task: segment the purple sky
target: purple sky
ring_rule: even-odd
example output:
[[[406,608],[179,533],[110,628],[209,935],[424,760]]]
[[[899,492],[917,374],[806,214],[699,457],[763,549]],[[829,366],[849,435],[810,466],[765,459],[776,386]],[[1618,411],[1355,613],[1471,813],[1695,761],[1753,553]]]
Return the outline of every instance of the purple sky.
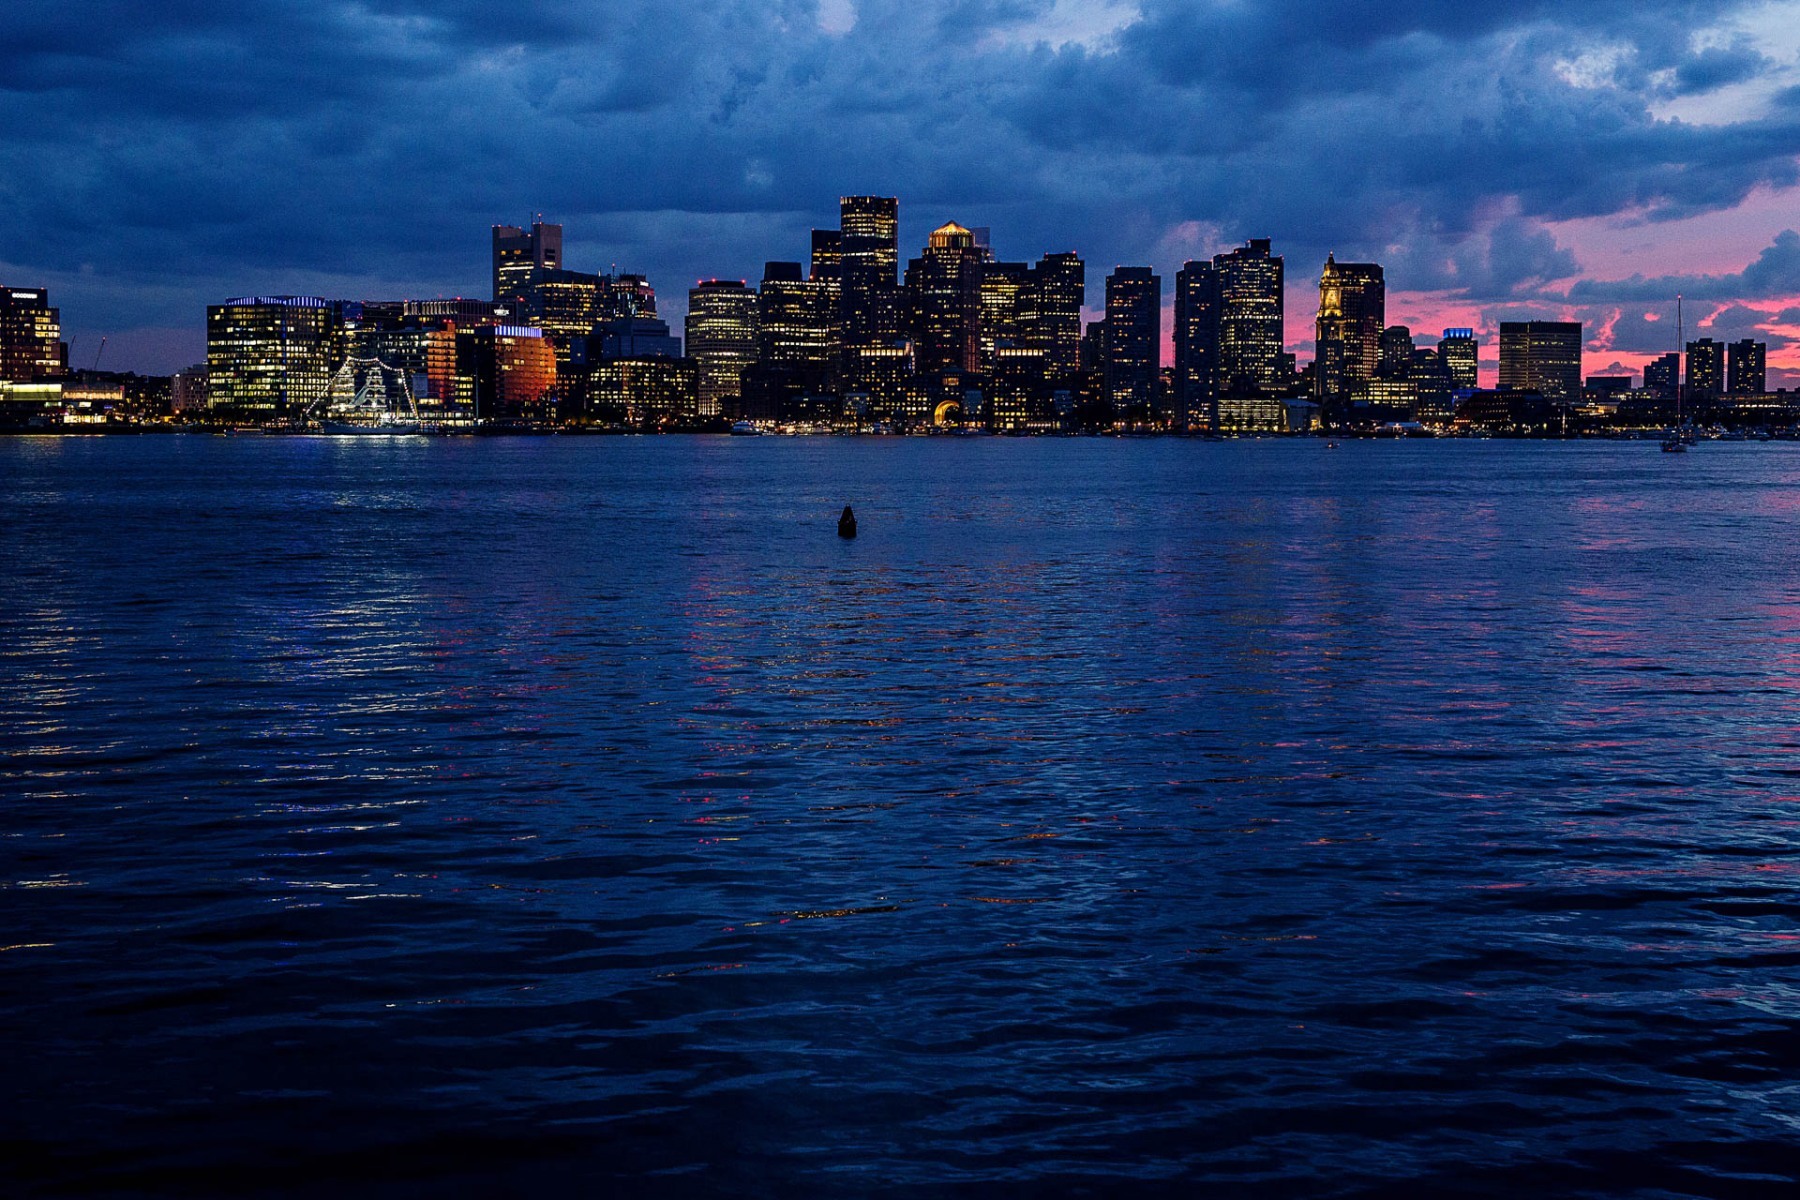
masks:
[[[1182,261],[1265,235],[1288,260],[1290,342],[1308,356],[1318,268],[1327,252],[1388,266],[1391,318],[1425,332],[1530,316],[1586,320],[1592,371],[1673,348],[1671,295],[1682,290],[1699,333],[1769,340],[1775,381],[1800,382],[1800,0],[1741,3],[1255,0],[669,0],[656,4],[449,1],[10,0],[0,11],[0,283],[49,286],[84,366],[107,334],[106,367],[169,371],[203,356],[203,306],[242,292],[293,292],[357,298],[483,294],[489,226],[542,214],[565,225],[571,266],[648,272],[673,318],[697,277],[756,277],[765,258],[803,258],[810,226],[834,224],[836,196],[850,191],[900,195],[904,256],[946,218],[988,227],[1005,258],[1076,248],[1088,259],[1092,305],[1111,265],[1150,263],[1170,281]]]

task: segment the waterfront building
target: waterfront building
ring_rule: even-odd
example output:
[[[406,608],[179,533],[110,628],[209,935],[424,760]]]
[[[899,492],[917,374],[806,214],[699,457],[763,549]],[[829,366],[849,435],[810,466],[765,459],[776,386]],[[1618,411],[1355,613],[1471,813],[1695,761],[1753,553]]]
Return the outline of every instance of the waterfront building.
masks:
[[[555,349],[540,329],[518,325],[494,325],[470,330],[446,330],[438,337],[447,338],[452,349],[452,376],[433,379],[434,392],[448,404],[454,403],[481,421],[548,421],[556,417],[557,359]],[[430,356],[431,364],[441,371],[446,364],[442,352]]]
[[[1691,400],[1716,397],[1725,391],[1726,383],[1725,345],[1711,338],[1687,342],[1686,394]]]
[[[1453,390],[1473,390],[1479,386],[1479,345],[1472,328],[1445,328],[1442,334],[1436,351],[1450,379]]]
[[[1765,393],[1766,388],[1766,344],[1748,338],[1729,344],[1727,359],[1727,390],[1733,395],[1753,395]]]
[[[1500,335],[1499,389],[1501,393],[1534,391],[1559,404],[1572,405],[1579,402],[1581,390],[1581,361],[1583,330],[1581,322],[1526,321],[1501,323]]]
[[[202,363],[193,365],[178,372],[172,377],[171,384],[170,411],[176,415],[202,412],[207,406],[207,366]]]
[[[726,410],[732,400],[741,396],[741,374],[757,360],[759,294],[742,280],[704,280],[689,292],[689,305],[684,329],[687,354],[696,363],[698,413],[712,416]]]
[[[590,365],[586,396],[589,419],[640,425],[682,421],[693,418],[699,412],[697,364],[691,359],[661,356],[612,358]]]
[[[49,306],[46,290],[41,288],[16,288],[0,286],[0,381],[25,382],[60,377],[68,370],[68,347],[62,340],[59,309]]]
[[[875,421],[890,421],[905,416],[906,390],[916,370],[910,341],[900,341],[889,345],[869,345],[850,347],[847,352],[851,357],[849,368],[851,375],[857,382],[856,386],[845,394],[846,408],[859,418]]]
[[[1116,415],[1142,419],[1155,411],[1156,383],[1161,366],[1161,278],[1149,267],[1118,267],[1105,280],[1106,330],[1104,368],[1108,399]]]
[[[986,421],[989,428],[1001,432],[1045,431],[1058,427],[1051,395],[1048,355],[1040,346],[1000,346],[995,351],[988,373],[987,389],[984,396]]]
[[[1291,375],[1284,360],[1284,327],[1283,258],[1272,255],[1270,239],[1252,239],[1246,245],[1214,257],[1213,264],[1218,273],[1221,302],[1219,372],[1220,393],[1242,394],[1256,390],[1271,392],[1280,391]]]
[[[234,298],[207,309],[208,406],[249,416],[278,417],[297,415],[323,397],[344,355],[341,327],[343,304],[316,297],[262,296]]]
[[[981,314],[981,282],[988,252],[976,245],[972,231],[952,221],[933,231],[921,255],[907,263],[904,288],[917,369],[928,375],[943,371],[974,372],[981,368],[980,320]]]
[[[1329,254],[1319,281],[1319,303],[1315,329],[1316,361],[1314,392],[1322,405],[1339,407],[1347,403],[1362,384],[1372,377],[1380,358],[1382,333],[1385,326],[1385,280],[1382,266],[1372,263],[1337,263],[1334,254]]]

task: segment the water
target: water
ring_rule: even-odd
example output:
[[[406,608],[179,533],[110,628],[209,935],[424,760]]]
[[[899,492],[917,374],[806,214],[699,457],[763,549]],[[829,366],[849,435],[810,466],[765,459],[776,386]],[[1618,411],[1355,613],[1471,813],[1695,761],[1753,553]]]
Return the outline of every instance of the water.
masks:
[[[21,1195],[1253,1196],[1792,1196],[1800,1119],[1800,663],[1800,457],[1786,445],[1712,445],[1678,458],[1644,444],[1369,443],[666,438],[379,440],[166,438],[0,440],[0,1095],[0,1180]],[[841,505],[855,504],[862,537],[834,536]]]

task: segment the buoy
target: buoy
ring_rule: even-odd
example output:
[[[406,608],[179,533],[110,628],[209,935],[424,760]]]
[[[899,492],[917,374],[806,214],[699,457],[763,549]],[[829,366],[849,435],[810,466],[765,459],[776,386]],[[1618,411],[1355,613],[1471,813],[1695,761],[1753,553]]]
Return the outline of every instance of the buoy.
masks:
[[[857,526],[856,519],[851,506],[846,505],[838,521],[838,535],[842,538],[855,538],[857,534]]]

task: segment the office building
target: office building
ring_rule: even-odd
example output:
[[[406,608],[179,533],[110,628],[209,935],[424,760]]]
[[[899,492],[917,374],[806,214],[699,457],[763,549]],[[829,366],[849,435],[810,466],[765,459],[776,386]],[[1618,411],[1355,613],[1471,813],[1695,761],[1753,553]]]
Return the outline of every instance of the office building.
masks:
[[[1244,246],[1214,257],[1213,264],[1218,273],[1221,303],[1219,369],[1219,384],[1222,394],[1282,390],[1290,375],[1284,359],[1284,327],[1283,258],[1272,255],[1270,239],[1253,239]]]
[[[1032,269],[1030,283],[1024,302],[1028,344],[1044,351],[1047,371],[1053,375],[1070,374],[1079,369],[1082,332],[1082,311],[1085,301],[1085,264],[1075,252],[1060,252],[1043,255]]]
[[[933,231],[921,255],[908,263],[905,275],[906,308],[918,372],[925,374],[948,371],[975,372],[981,368],[980,322],[982,277],[988,251],[977,246],[971,230],[951,221]]]
[[[709,416],[723,412],[731,400],[741,395],[741,374],[757,360],[758,312],[759,295],[742,280],[709,280],[691,289],[684,333],[687,354],[696,364],[698,413]]]
[[[1650,361],[1644,366],[1644,390],[1659,399],[1672,400],[1676,398],[1680,366],[1680,354],[1670,352]]]
[[[1726,390],[1726,362],[1725,345],[1711,338],[1687,342],[1686,394],[1691,399],[1716,397]]]
[[[1105,336],[1104,367],[1106,394],[1116,414],[1143,418],[1154,413],[1157,377],[1161,367],[1161,278],[1149,267],[1119,267],[1105,279]]]
[[[1526,321],[1502,323],[1500,333],[1499,387],[1502,392],[1535,391],[1555,403],[1570,405],[1578,403],[1581,395],[1583,326],[1578,322]]]
[[[1315,333],[1317,351],[1314,390],[1322,405],[1342,406],[1373,376],[1380,357],[1382,332],[1385,326],[1385,283],[1383,267],[1373,263],[1336,263],[1334,255],[1329,255],[1319,281],[1319,302]]]
[[[507,225],[495,225],[492,232],[492,258],[493,296],[496,306],[508,308],[507,315],[517,317],[541,270],[559,270],[563,265],[563,227],[558,224],[547,224],[540,221],[533,223],[529,230]]]
[[[207,339],[208,397],[210,407],[263,417],[297,416],[325,395],[331,379],[345,355],[341,339],[342,304],[315,297],[270,296],[234,298],[207,309]]]
[[[1472,328],[1446,328],[1442,333],[1437,349],[1437,353],[1447,373],[1453,390],[1473,390],[1479,386],[1479,345]]]
[[[590,365],[586,396],[589,420],[637,425],[676,423],[690,419],[698,413],[697,366],[691,359],[659,356],[609,359]]]
[[[979,330],[982,370],[991,372],[998,347],[1023,347],[1030,344],[1029,329],[1030,314],[1034,309],[1031,300],[1031,269],[1026,262],[990,262],[985,264],[981,272],[979,288]]]
[[[1761,394],[1766,391],[1766,344],[1748,338],[1729,344],[1727,358],[1727,390],[1734,395]]]
[[[494,325],[452,332],[456,379],[443,380],[445,395],[461,400],[469,413],[480,421],[516,422],[521,421],[539,422],[554,419],[558,383],[556,350],[541,330],[522,325]]]
[[[808,279],[798,262],[771,262],[766,265],[758,302],[758,361],[755,369],[765,378],[778,377],[782,390],[789,392],[822,392],[837,349],[838,314],[833,305],[834,291],[828,282]]]
[[[840,296],[842,343],[847,346],[881,345],[902,334],[902,319],[897,285],[898,255],[898,200],[892,197],[848,196],[840,199],[839,257],[841,285]]]
[[[1403,325],[1387,326],[1381,334],[1377,373],[1392,378],[1408,378],[1413,360],[1414,344],[1410,328]]]
[[[1175,275],[1173,329],[1173,375],[1172,388],[1176,421],[1189,428],[1216,432],[1218,426],[1218,409],[1221,300],[1218,271],[1211,262],[1190,261]]]
[[[41,288],[15,288],[0,286],[0,381],[23,382],[60,377],[67,372],[67,345],[62,342],[59,310],[49,305],[46,291]]]

